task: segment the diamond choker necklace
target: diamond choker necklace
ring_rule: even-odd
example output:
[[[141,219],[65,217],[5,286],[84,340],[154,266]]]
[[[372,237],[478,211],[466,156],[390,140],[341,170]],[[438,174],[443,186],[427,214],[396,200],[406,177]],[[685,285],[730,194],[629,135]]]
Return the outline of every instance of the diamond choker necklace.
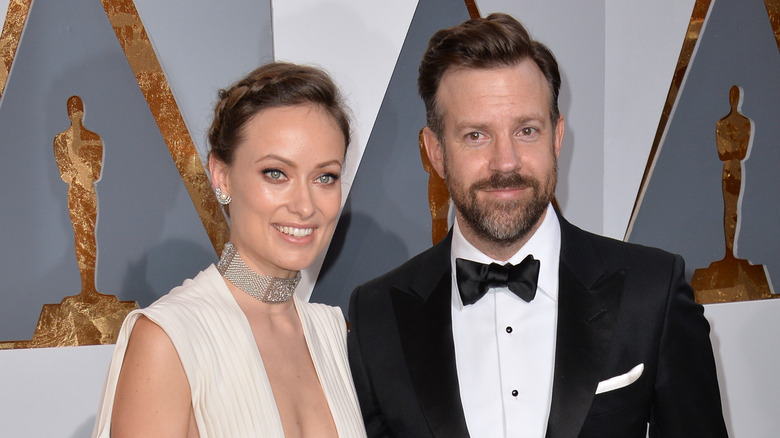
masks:
[[[289,301],[292,297],[295,289],[301,278],[299,271],[294,278],[282,278],[260,275],[245,264],[232,243],[228,242],[224,246],[222,255],[217,265],[218,272],[240,289],[255,298],[265,303],[281,303]]]

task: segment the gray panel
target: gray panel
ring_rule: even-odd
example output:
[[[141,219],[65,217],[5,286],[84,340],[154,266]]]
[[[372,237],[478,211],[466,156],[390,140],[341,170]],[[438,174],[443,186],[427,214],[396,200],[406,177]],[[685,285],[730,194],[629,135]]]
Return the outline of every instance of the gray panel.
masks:
[[[80,279],[74,251],[74,237],[67,207],[67,184],[60,179],[53,153],[53,137],[70,126],[65,104],[70,95],[80,95],[85,105],[84,125],[101,136],[104,143],[103,179],[96,184],[99,199],[97,288],[102,293],[118,295],[122,300],[137,300],[141,306],[145,306],[217,258],[105,13],[99,1],[36,0],[31,9],[25,33],[21,41],[0,109],[0,142],[3,152],[0,168],[0,186],[4,187],[0,212],[0,279],[0,340],[30,339],[43,304],[60,302],[63,297],[80,292]]]
[[[423,169],[418,144],[418,132],[425,124],[425,108],[417,93],[417,70],[428,41],[436,30],[456,25],[469,18],[464,2],[453,0],[421,0],[418,5],[376,121],[369,139],[346,204],[310,300],[340,306],[346,312],[351,291],[358,285],[395,267],[414,255],[431,246],[430,211],[428,205],[428,173]]]
[[[743,161],[743,184],[740,232],[737,237],[737,256],[766,266],[771,277],[780,280],[780,198],[780,173],[775,169],[780,160],[780,122],[780,56],[763,0],[718,0],[713,3],[710,16],[699,39],[698,48],[689,71],[629,240],[663,248],[683,255],[686,259],[689,279],[695,269],[709,266],[710,262],[721,259],[725,253],[721,175],[723,165],[717,154],[715,128],[717,121],[729,113],[729,88],[735,84],[743,88],[742,114],[752,120],[753,145],[748,158]]]

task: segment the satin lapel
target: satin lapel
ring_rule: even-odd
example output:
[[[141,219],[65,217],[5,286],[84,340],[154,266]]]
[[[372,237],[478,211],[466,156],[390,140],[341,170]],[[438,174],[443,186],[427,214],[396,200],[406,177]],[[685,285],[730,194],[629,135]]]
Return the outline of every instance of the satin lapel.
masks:
[[[547,434],[547,438],[574,438],[578,436],[593,400],[608,352],[617,317],[624,279],[624,271],[607,272],[601,264],[598,256],[590,245],[586,234],[561,219],[562,239],[559,288],[558,325],[552,399]]]
[[[433,254],[419,276],[412,283],[412,290],[393,290],[392,297],[399,333],[411,379],[421,406],[434,437],[469,437],[462,408],[459,390],[451,325],[451,272],[449,256],[450,242],[449,236]]]

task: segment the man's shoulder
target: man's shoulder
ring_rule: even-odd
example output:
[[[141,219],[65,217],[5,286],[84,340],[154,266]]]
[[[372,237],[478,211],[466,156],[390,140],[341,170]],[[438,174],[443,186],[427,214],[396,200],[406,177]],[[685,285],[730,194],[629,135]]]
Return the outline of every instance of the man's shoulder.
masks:
[[[603,258],[620,260],[624,262],[634,260],[648,262],[655,261],[662,262],[670,262],[678,256],[662,249],[641,244],[629,242],[597,234],[589,231],[583,230],[571,224],[562,225],[562,245],[566,245],[572,243],[577,246],[585,244],[589,245],[593,250]]]
[[[449,251],[444,249],[439,245],[435,245],[414,256],[405,262],[391,270],[360,285],[357,289],[374,290],[381,290],[393,285],[398,286],[410,283],[420,272],[424,268],[433,269],[435,264],[437,268],[447,269],[441,266],[442,261],[437,261],[445,250],[448,256]],[[446,247],[449,248],[448,242]]]

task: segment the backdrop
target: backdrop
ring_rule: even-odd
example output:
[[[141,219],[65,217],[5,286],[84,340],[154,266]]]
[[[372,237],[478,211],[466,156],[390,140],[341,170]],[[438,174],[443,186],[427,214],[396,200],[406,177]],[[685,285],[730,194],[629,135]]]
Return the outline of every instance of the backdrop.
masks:
[[[66,184],[59,179],[52,152],[52,137],[68,127],[65,99],[73,93],[85,96],[85,126],[101,135],[105,145],[104,179],[96,185],[100,201],[98,290],[146,305],[217,258],[150,115],[98,0],[35,0],[0,105],[0,179],[9,190],[3,191],[0,285],[0,340],[30,339],[41,304],[55,302],[79,289],[71,229],[66,208]],[[261,63],[274,59],[311,63],[328,68],[345,91],[354,114],[356,135],[348,156],[344,215],[339,223],[336,243],[305,275],[300,293],[315,300],[343,306],[355,285],[395,265],[431,244],[426,199],[427,177],[418,158],[417,133],[424,123],[422,106],[414,90],[417,62],[428,38],[437,28],[456,24],[468,16],[462,0],[396,0],[392,1],[322,0],[276,1],[134,0],[195,145],[205,158],[205,132],[217,91]],[[583,228],[622,239],[625,234],[696,0],[639,1],[485,0],[476,2],[483,16],[493,11],[509,12],[525,23],[534,36],[548,44],[559,59],[563,76],[561,108],[567,119],[558,198],[566,217]],[[0,351],[0,420],[4,436],[89,436],[112,347],[108,346]],[[776,417],[779,384],[766,367],[780,359],[769,335],[779,330],[776,301],[707,305],[706,314],[711,321],[729,428],[733,436],[771,437],[780,425]],[[723,115],[724,97],[718,94],[715,121],[690,109],[686,114],[707,124],[708,143],[714,148],[714,122]],[[759,16],[761,0],[739,2]],[[665,230],[667,221],[650,219],[648,230]],[[713,16],[718,8],[738,4],[734,0],[713,1]],[[753,20],[748,27],[771,33],[767,23]],[[760,186],[755,193],[772,194],[771,186]],[[17,2],[0,0],[0,12]],[[101,111],[114,103],[117,112]],[[776,57],[776,52],[751,56]],[[685,245],[670,249],[685,253]]]

